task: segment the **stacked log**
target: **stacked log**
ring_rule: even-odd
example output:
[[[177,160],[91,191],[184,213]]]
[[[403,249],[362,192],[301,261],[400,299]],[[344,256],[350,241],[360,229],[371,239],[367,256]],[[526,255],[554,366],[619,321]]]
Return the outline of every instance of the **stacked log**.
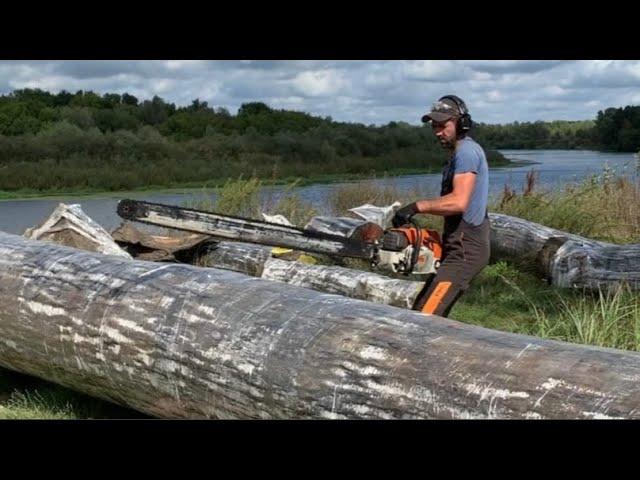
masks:
[[[582,346],[495,331],[389,306],[342,297],[217,269],[139,261],[93,253],[0,233],[0,365],[153,415],[170,418],[391,418],[640,418],[640,354]]]
[[[564,288],[605,289],[615,289],[625,285],[636,290],[640,289],[640,244],[620,245],[592,240],[521,219],[500,214],[490,214],[491,228],[491,247],[493,255],[514,258],[529,258],[534,261],[552,285]]]

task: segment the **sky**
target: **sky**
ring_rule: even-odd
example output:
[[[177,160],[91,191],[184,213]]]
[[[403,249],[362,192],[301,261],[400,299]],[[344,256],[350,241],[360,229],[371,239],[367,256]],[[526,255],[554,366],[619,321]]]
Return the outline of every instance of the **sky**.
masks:
[[[403,121],[418,126],[422,116],[440,96],[454,93],[465,100],[474,121],[491,124],[518,122],[595,119],[598,111],[606,108],[640,104],[640,61],[592,60],[549,61],[543,60],[391,60],[387,61],[269,60],[166,60],[126,60],[20,61],[0,61],[0,95],[22,88],[39,88],[50,92],[88,90],[98,93],[129,93],[143,100],[158,96],[178,106],[188,105],[196,98],[214,107],[224,107],[234,114],[243,102],[261,101],[276,109],[296,110],[340,121],[380,125],[393,121]]]

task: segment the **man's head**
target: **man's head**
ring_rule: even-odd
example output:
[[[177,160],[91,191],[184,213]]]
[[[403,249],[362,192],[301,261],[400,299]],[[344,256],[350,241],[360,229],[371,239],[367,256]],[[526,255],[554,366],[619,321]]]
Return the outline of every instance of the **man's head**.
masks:
[[[431,111],[422,117],[422,121],[431,124],[435,134],[443,147],[450,149],[454,149],[458,138],[464,137],[471,126],[471,119],[464,101],[458,97],[451,95],[446,95],[438,100],[432,107]]]

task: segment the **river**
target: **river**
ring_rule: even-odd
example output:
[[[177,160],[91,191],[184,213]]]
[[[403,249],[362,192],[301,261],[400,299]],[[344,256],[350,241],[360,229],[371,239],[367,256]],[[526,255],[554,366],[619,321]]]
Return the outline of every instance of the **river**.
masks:
[[[499,195],[506,183],[517,190],[521,190],[528,172],[533,169],[538,174],[538,186],[542,188],[554,188],[580,181],[593,175],[601,175],[606,165],[616,173],[632,178],[637,178],[639,167],[639,160],[631,153],[617,153],[590,151],[562,150],[500,150],[506,157],[516,161],[533,162],[529,164],[506,168],[490,169],[490,192],[492,196]],[[59,203],[79,203],[89,216],[108,230],[112,230],[120,224],[121,220],[116,213],[116,208],[119,198],[88,198],[71,197],[55,199],[11,200],[0,201],[0,230],[11,233],[22,234],[26,228],[38,225],[47,217]],[[388,182],[400,189],[418,189],[429,195],[436,195],[439,189],[440,174],[427,174],[425,175],[411,175],[375,180],[376,183]],[[294,190],[302,199],[309,201],[322,210],[326,208],[326,200],[334,190],[345,183],[332,183],[300,187]],[[190,199],[202,198],[202,193],[147,193],[127,196],[153,202],[180,205]],[[276,198],[283,187],[276,187],[271,190]]]

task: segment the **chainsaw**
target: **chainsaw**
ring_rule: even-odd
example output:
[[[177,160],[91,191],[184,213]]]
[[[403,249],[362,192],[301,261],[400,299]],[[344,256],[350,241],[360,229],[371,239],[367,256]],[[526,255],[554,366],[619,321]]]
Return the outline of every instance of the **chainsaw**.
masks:
[[[409,275],[428,275],[436,273],[442,257],[442,247],[439,233],[411,224],[386,230],[371,222],[364,223],[353,231],[349,237],[245,218],[149,202],[126,199],[118,202],[117,213],[123,219],[209,235],[215,237],[249,243],[253,243],[294,249],[308,252],[368,260],[373,268]]]

